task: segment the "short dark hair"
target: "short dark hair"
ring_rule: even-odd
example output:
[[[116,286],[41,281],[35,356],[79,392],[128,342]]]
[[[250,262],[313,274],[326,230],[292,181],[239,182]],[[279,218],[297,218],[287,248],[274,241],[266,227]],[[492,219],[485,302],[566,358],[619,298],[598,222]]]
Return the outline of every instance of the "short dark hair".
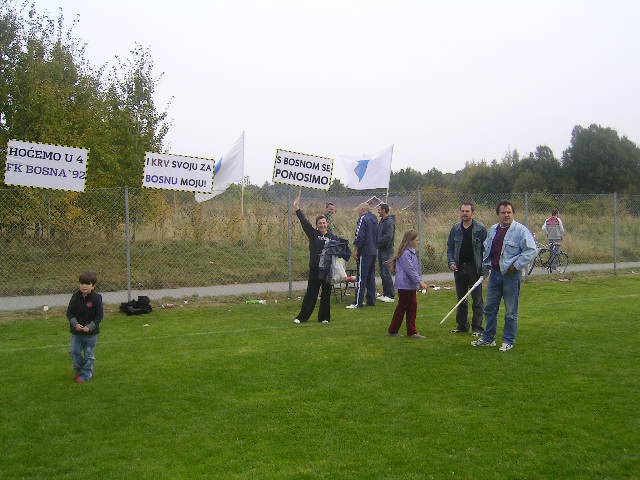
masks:
[[[83,272],[79,277],[79,283],[83,284],[87,284],[96,285],[97,281],[97,277],[96,273],[92,272]]]
[[[319,215],[318,215],[315,220],[315,224],[317,225],[317,224],[320,219],[325,219],[326,221],[327,217],[323,214]]]
[[[466,201],[461,203],[461,207],[467,205],[465,206],[470,206],[473,213],[475,211],[475,207],[474,203],[469,201]]]
[[[553,216],[557,216],[559,213],[559,211],[556,207],[554,210],[553,208],[552,215]]]
[[[383,211],[388,214],[389,212],[389,205],[385,203],[381,203],[377,206],[380,208],[382,208]]]
[[[515,213],[515,209],[513,205],[510,201],[504,200],[500,202],[499,202],[496,208],[496,214],[499,214],[500,207],[505,207],[509,206],[512,208],[512,212]]]
[[[330,206],[334,206],[335,208],[335,204],[331,202],[327,202],[325,206],[325,208],[328,208]]]

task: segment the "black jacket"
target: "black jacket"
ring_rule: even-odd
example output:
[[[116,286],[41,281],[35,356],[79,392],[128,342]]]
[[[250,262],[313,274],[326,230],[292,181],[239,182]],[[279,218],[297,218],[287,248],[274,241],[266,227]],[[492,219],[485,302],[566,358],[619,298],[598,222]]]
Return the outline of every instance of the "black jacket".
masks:
[[[332,265],[333,257],[337,256],[344,259],[346,263],[351,258],[351,252],[348,240],[341,238],[331,239],[325,242],[325,246],[320,255],[319,272],[319,278],[326,283],[331,283],[333,274]]]
[[[395,215],[390,215],[380,221],[378,225],[378,230],[376,246],[377,246],[378,250],[385,251],[385,252],[393,250],[394,239],[395,235]]]
[[[72,296],[67,309],[67,318],[69,321],[71,334],[80,335],[91,335],[100,333],[100,323],[103,318],[103,304],[101,295],[94,291],[85,297],[78,289]],[[77,323],[83,326],[88,326],[91,331],[87,332],[78,331],[74,328]]]
[[[296,214],[300,221],[302,227],[309,240],[309,268],[316,270],[319,268],[320,256],[325,246],[325,242],[330,239],[337,240],[337,236],[331,233],[328,233],[323,237],[318,230],[314,227],[311,224],[307,219],[302,211],[300,209],[296,210]]]

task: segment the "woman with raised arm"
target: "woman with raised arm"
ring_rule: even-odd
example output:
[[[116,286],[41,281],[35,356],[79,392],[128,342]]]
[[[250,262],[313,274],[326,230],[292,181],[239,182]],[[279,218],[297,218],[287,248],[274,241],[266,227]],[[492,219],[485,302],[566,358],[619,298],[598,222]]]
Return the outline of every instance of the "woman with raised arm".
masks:
[[[309,241],[309,272],[307,288],[300,311],[293,322],[299,324],[308,321],[315,308],[319,291],[320,293],[320,305],[318,313],[318,321],[326,325],[331,321],[330,308],[332,286],[330,270],[332,256],[336,255],[348,261],[351,254],[347,240],[336,236],[328,231],[328,222],[324,215],[317,216],[315,220],[315,229],[310,223],[300,208],[301,190],[293,202],[295,212]]]

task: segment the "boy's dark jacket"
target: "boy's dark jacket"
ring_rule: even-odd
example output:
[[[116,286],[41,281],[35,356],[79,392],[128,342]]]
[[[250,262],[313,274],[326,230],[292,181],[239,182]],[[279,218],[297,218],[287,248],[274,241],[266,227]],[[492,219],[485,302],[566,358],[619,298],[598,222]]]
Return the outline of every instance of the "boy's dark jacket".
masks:
[[[100,333],[100,323],[103,318],[103,304],[101,295],[93,291],[85,297],[78,289],[71,297],[66,314],[70,324],[70,330],[72,334],[79,335],[93,335]],[[75,324],[79,324],[83,326],[87,326],[92,330],[89,332],[84,332],[75,330]]]

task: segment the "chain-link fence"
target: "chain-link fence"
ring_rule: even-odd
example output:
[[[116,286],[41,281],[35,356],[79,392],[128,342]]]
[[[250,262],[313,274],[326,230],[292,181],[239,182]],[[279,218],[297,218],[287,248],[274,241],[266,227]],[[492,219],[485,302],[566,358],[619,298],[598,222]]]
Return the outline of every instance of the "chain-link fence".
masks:
[[[289,206],[296,191],[285,187],[275,194],[264,189],[230,190],[206,203],[198,204],[189,193],[135,188],[112,188],[77,193],[32,189],[0,189],[0,243],[2,247],[0,271],[0,296],[19,296],[70,292],[80,272],[90,269],[98,273],[101,291],[136,290],[299,280],[306,279],[308,260],[307,240]],[[593,195],[511,194],[478,195],[433,191],[386,195],[385,191],[350,192],[339,194],[306,190],[300,206],[310,219],[323,212],[327,200],[337,206],[335,221],[337,234],[352,241],[357,219],[356,205],[373,197],[387,200],[396,219],[396,247],[404,231],[415,228],[422,234],[421,255],[425,273],[446,272],[446,241],[452,225],[458,221],[459,206],[464,200],[476,203],[476,218],[489,226],[496,222],[495,205],[504,198],[513,202],[516,210],[515,218],[540,235],[541,227],[553,208],[558,208],[566,230],[563,248],[570,255],[571,263],[607,263],[613,268],[617,262],[640,261],[640,195]]]

